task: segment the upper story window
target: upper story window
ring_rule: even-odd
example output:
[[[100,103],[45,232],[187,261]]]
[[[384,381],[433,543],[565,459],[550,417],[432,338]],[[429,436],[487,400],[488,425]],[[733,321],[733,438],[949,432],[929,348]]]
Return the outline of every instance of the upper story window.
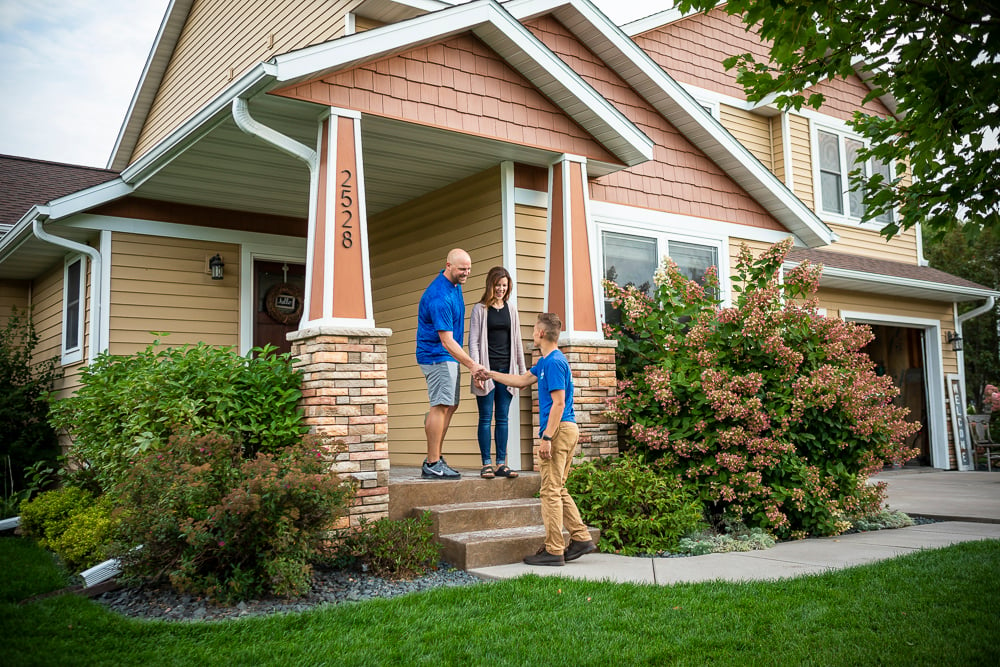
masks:
[[[84,269],[85,262],[83,256],[75,256],[67,259],[64,266],[63,299],[64,308],[63,317],[61,361],[64,365],[81,361],[83,357],[84,327],[85,282]]]
[[[719,259],[722,254],[723,243],[721,239],[706,239],[683,237],[637,229],[615,230],[603,229],[600,237],[604,277],[622,286],[634,285],[651,295],[654,288],[653,277],[663,257],[668,256],[675,262],[683,275],[702,285],[709,267],[720,269]],[[609,301],[605,300],[605,322],[616,322],[621,320]]]
[[[864,145],[862,140],[844,133],[824,128],[816,130],[816,157],[818,178],[819,200],[822,212],[853,219],[859,219],[865,214],[861,190],[850,190],[849,173],[859,166],[866,178],[874,174],[881,174],[886,180],[891,177],[890,166],[874,158],[862,163],[858,157],[858,152]],[[892,222],[892,212],[887,212],[874,219],[880,226]]]

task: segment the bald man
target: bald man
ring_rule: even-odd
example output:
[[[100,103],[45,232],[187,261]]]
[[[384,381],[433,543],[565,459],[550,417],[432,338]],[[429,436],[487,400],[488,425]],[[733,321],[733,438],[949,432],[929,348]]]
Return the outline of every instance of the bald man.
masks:
[[[453,416],[459,404],[460,378],[460,364],[466,366],[475,375],[486,369],[477,363],[463,350],[465,323],[465,306],[462,287],[471,273],[471,257],[464,250],[456,248],[448,252],[445,267],[425,290],[419,303],[416,342],[416,357],[427,382],[430,409],[425,420],[425,432],[427,440],[427,456],[422,465],[422,477],[428,479],[457,479],[462,476],[447,464],[442,455],[443,442]]]

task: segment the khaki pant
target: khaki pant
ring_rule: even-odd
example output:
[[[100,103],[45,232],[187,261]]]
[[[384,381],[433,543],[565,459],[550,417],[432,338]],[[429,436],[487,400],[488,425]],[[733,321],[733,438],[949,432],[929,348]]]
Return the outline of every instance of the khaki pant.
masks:
[[[560,423],[551,443],[552,457],[547,460],[540,460],[541,486],[540,492],[542,517],[546,531],[545,546],[547,552],[554,555],[563,554],[566,546],[562,532],[564,526],[573,540],[585,541],[590,539],[590,535],[580,516],[577,506],[565,487],[579,435],[577,423],[564,421]]]

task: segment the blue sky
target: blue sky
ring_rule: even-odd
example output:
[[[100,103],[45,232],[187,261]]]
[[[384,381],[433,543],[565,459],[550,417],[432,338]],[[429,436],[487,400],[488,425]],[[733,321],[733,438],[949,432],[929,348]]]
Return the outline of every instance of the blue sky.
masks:
[[[169,0],[0,0],[0,117],[0,153],[98,167],[105,167]],[[620,24],[666,9],[673,4],[670,0],[596,0],[595,4]]]

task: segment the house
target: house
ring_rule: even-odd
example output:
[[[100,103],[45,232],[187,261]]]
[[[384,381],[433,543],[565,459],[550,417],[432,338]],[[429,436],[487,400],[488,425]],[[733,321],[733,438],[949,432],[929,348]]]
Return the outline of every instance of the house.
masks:
[[[433,0],[254,0],[175,0],[168,9],[110,160],[110,172],[70,193],[38,193],[24,201],[10,231],[0,241],[0,304],[32,305],[46,345],[61,354],[65,373],[60,392],[72,392],[82,367],[100,351],[131,354],[153,341],[152,331],[170,331],[169,344],[204,342],[247,349],[266,342],[290,346],[305,374],[303,408],[311,426],[342,438],[350,447],[339,467],[362,480],[358,513],[385,513],[389,465],[417,465],[424,456],[425,387],[413,356],[417,301],[452,246],[467,249],[473,258],[473,275],[465,289],[467,304],[477,300],[488,268],[501,263],[511,271],[528,341],[533,312],[556,310],[567,323],[563,347],[579,375],[577,404],[587,456],[617,451],[615,428],[601,414],[605,398],[614,391],[614,348],[601,334],[604,311],[600,279],[612,270],[621,280],[641,280],[668,253],[694,278],[716,264],[727,297],[728,271],[742,243],[756,250],[790,236],[797,248],[791,261],[820,261],[827,266],[821,293],[827,314],[876,325],[872,356],[904,386],[904,399],[924,423],[921,463],[943,469],[966,466],[948,423],[946,379],[960,375],[960,358],[946,338],[960,327],[956,303],[991,298],[996,292],[923,266],[918,235],[911,232],[887,242],[861,225],[843,186],[852,142],[843,122],[867,91],[861,78],[821,83],[832,104],[822,112],[780,113],[769,105],[751,106],[719,62],[730,44],[754,49],[740,25],[719,11],[686,17],[671,11],[619,28],[586,0],[476,0],[462,4]],[[474,402],[466,400],[453,422],[445,448],[452,466],[478,467]],[[510,444],[512,465],[531,468],[532,416],[530,391],[511,407],[522,436]],[[889,100],[869,105],[872,113],[893,113]]]

